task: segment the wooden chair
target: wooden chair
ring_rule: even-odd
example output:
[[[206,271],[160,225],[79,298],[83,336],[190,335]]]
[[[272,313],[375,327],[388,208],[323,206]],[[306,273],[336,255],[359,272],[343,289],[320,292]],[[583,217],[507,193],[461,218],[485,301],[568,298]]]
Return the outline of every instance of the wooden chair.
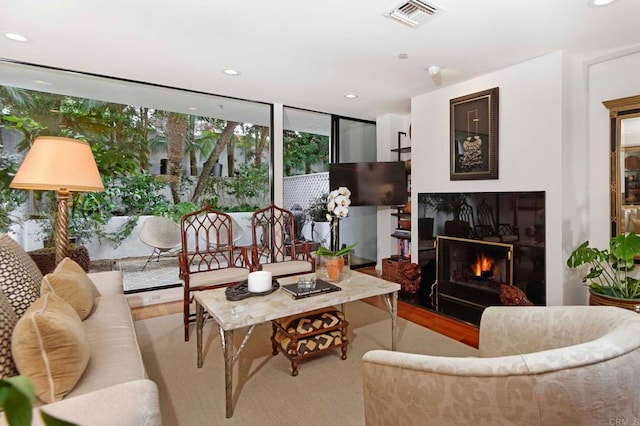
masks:
[[[486,241],[500,242],[501,240],[497,230],[495,216],[494,216],[492,207],[482,200],[476,209],[478,222],[475,228],[479,238]]]
[[[477,209],[478,224],[476,228],[481,239],[488,241],[511,243],[510,242],[518,241],[519,237],[509,223],[498,223],[497,215],[494,215],[492,207],[483,200],[482,200]]]
[[[295,217],[291,211],[272,205],[257,211],[252,216],[251,222],[252,232],[252,244],[251,248],[252,266],[255,270],[271,271],[274,277],[280,277],[315,271],[315,264],[310,252],[309,242],[303,241],[295,241]]]
[[[182,250],[179,256],[180,274],[184,283],[183,312],[185,342],[189,340],[189,322],[193,320],[194,315],[190,314],[190,305],[193,299],[191,292],[226,286],[245,280],[251,270],[251,264],[246,247],[237,247],[233,245],[233,221],[231,216],[205,205],[204,207],[183,217],[181,221],[181,232]]]

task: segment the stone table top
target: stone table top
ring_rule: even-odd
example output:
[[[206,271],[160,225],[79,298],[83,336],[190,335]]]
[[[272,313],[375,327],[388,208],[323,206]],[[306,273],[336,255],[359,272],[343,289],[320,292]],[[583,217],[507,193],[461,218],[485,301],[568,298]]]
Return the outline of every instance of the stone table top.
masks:
[[[355,271],[351,271],[349,278],[335,284],[341,287],[341,291],[330,292],[299,299],[295,299],[281,288],[268,295],[251,297],[237,301],[230,301],[226,299],[225,288],[221,288],[197,292],[194,297],[214,319],[223,330],[227,331],[258,324],[287,316],[367,298],[396,292],[400,290],[400,285],[377,277]],[[297,282],[298,276],[277,279],[280,285],[292,284]]]

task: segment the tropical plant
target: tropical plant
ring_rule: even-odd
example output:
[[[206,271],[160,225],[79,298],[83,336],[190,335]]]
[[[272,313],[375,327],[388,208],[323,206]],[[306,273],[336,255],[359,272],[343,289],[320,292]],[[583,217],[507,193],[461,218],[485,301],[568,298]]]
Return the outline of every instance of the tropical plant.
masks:
[[[583,276],[583,281],[593,293],[624,299],[640,299],[640,280],[632,276],[631,272],[635,270],[635,259],[640,253],[640,237],[634,233],[621,234],[611,238],[609,242],[609,248],[603,250],[589,246],[589,242],[585,241],[573,251],[567,261],[567,265],[571,268],[576,268],[582,265],[588,265],[589,269],[587,274]]]
[[[434,210],[441,212],[452,214],[455,220],[459,220],[460,208],[461,205],[468,200],[470,194],[466,193],[420,193],[418,196],[418,202],[429,207]]]
[[[325,193],[319,196],[318,196],[311,201],[305,211],[313,222],[328,222],[327,216],[328,212],[327,207],[327,201],[328,193]]]
[[[32,385],[28,378],[21,376],[16,376],[0,380],[0,406],[4,412],[5,417],[9,425],[14,426],[27,426],[31,425],[33,416],[32,405],[36,400],[35,393]],[[50,426],[74,426],[74,424],[54,417],[41,410],[39,411],[45,425]]]
[[[15,155],[10,155],[0,152],[0,232],[7,232],[13,224],[19,222],[20,218],[14,213],[20,204],[26,201],[27,197],[27,192],[22,190],[15,190],[9,187],[11,181],[15,175],[19,164],[19,156]]]
[[[176,223],[179,224],[181,220],[185,215],[195,211],[201,207],[196,204],[191,202],[183,202],[169,206],[166,204],[159,205],[154,209],[153,214],[167,217]]]

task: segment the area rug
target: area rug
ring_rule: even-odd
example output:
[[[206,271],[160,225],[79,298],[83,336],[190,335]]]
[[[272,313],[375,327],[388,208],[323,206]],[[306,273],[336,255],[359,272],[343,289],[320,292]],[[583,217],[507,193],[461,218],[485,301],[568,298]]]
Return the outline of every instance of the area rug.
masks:
[[[177,258],[173,257],[165,257],[157,261],[150,261],[143,271],[142,269],[147,259],[120,260],[117,267],[123,271],[123,286],[125,294],[129,294],[154,290],[163,289],[181,286],[182,284],[177,272],[179,271]]]
[[[234,415],[230,420],[225,417],[224,366],[219,334],[214,322],[210,320],[204,326],[204,365],[199,370],[196,366],[196,338],[193,324],[191,341],[183,342],[182,315],[177,314],[136,321],[135,325],[142,354],[150,378],[158,385],[163,424],[172,425],[334,425],[364,425],[364,411],[362,391],[361,358],[370,349],[390,349],[390,320],[387,311],[362,302],[352,302],[346,305],[346,318],[350,322],[349,335],[348,360],[341,360],[339,350],[300,363],[298,377],[291,376],[291,364],[281,353],[273,357],[269,340],[271,326],[268,322],[257,327],[238,358],[233,371],[233,395]],[[424,354],[454,356],[476,356],[478,350],[402,319],[398,319],[399,333],[398,350]],[[235,332],[234,343],[236,347],[242,342],[245,329]]]

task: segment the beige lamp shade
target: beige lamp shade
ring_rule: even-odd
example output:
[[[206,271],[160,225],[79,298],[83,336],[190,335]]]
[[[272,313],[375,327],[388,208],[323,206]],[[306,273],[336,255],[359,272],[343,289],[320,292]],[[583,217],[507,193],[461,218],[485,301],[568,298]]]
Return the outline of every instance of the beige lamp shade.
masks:
[[[95,192],[104,191],[104,186],[89,144],[83,141],[61,137],[46,137],[37,137],[10,185],[13,188],[21,189],[87,192]]]

